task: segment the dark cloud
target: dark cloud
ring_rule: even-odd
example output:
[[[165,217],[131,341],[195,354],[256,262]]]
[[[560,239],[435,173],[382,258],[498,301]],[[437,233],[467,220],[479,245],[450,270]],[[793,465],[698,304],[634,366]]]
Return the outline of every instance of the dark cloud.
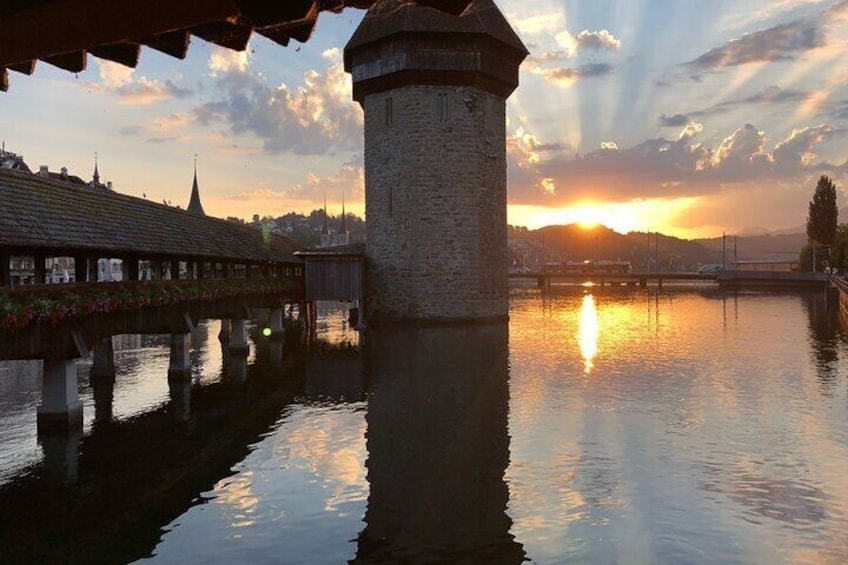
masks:
[[[137,136],[141,134],[144,129],[140,126],[134,125],[136,126],[125,126],[119,129],[118,131],[120,135],[129,136]]]
[[[814,92],[782,89],[777,86],[770,86],[762,91],[746,97],[722,102],[705,109],[693,111],[684,114],[680,113],[669,116],[663,113],[658,119],[660,127],[682,127],[694,119],[699,119],[718,114],[723,114],[744,106],[765,105],[777,105],[787,103],[797,104],[806,101],[814,96]]]
[[[192,89],[178,87],[174,82],[169,79],[163,82],[156,80],[149,80],[142,77],[139,81],[130,83],[120,87],[115,91],[122,103],[139,105],[177,98],[179,99],[186,98],[194,93]]]
[[[662,127],[682,127],[689,123],[689,117],[683,114],[677,114],[670,116],[663,114],[658,118],[659,125]]]
[[[822,23],[817,20],[802,19],[745,35],[737,39],[732,40],[719,47],[710,50],[687,64],[687,67],[697,72],[714,71],[727,67],[757,62],[770,62],[791,59],[804,52],[825,46],[826,38]]]

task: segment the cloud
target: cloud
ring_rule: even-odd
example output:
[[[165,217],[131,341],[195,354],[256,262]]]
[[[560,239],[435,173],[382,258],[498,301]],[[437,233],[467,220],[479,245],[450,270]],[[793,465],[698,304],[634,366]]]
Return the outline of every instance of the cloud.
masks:
[[[109,88],[115,88],[120,87],[132,81],[132,77],[134,69],[111,61],[94,58],[95,61],[98,66],[98,72],[102,85]]]
[[[671,115],[661,114],[658,120],[659,127],[679,127],[684,126],[696,118],[703,118],[718,114],[726,113],[745,106],[771,106],[788,103],[801,104],[820,97],[820,93],[797,90],[791,90],[783,89],[777,86],[769,86],[762,91],[749,96],[732,100],[724,101],[704,109]]]
[[[302,84],[294,88],[284,84],[270,86],[264,78],[238,66],[233,66],[216,74],[215,87],[220,96],[218,100],[201,105],[194,110],[194,116],[201,124],[208,125],[216,121],[228,124],[231,132],[237,135],[251,134],[261,138],[265,152],[271,154],[290,152],[297,154],[329,154],[361,148],[363,116],[360,106],[352,101],[350,77],[344,71],[339,48],[324,51],[323,57],[331,63],[323,73],[311,69],[304,74]]]
[[[115,91],[119,97],[119,103],[129,105],[145,105],[153,103],[177,98],[180,99],[185,98],[193,94],[192,90],[179,87],[172,81],[168,79],[163,82],[158,80],[152,80],[142,77],[137,82],[124,84]]]
[[[794,59],[802,53],[823,47],[827,44],[825,28],[830,17],[838,13],[838,7],[847,4],[843,2],[815,17],[803,18],[744,35],[737,39],[731,40],[721,46],[712,49],[686,64],[689,69],[697,73],[706,72],[715,72],[727,67],[763,62],[771,62]]]
[[[210,71],[214,73],[220,72],[224,73],[232,71],[245,71],[248,65],[249,59],[249,50],[239,52],[212,45],[212,49],[207,65]]]
[[[352,159],[342,164],[338,171],[324,177],[312,172],[308,173],[303,180],[288,187],[279,189],[263,188],[244,192],[225,197],[226,200],[249,201],[289,201],[308,202],[314,204],[321,204],[326,194],[332,202],[339,202],[343,199],[349,203],[364,200],[364,167],[360,157],[356,154]]]
[[[677,114],[670,116],[665,115],[667,114],[662,114],[658,119],[659,125],[662,127],[679,127],[684,126],[689,122],[689,117],[683,114]]]
[[[769,86],[761,92],[742,98],[722,102],[703,110],[696,111],[688,113],[690,117],[703,117],[716,114],[725,113],[734,109],[745,106],[760,105],[777,105],[787,103],[797,104],[807,101],[816,94],[812,92],[782,89],[777,86]]]
[[[798,129],[770,149],[766,134],[751,124],[746,124],[723,138],[716,147],[711,148],[698,141],[703,131],[703,124],[689,122],[682,129],[676,141],[661,137],[646,140],[634,146],[623,148],[605,141],[601,148],[583,155],[554,154],[547,158],[534,150],[534,144],[520,143],[513,135],[508,144],[510,203],[560,207],[584,199],[624,202],[637,199],[691,197],[714,193],[730,185],[749,183],[765,184],[822,172],[838,172],[848,174],[848,163],[837,166],[817,160],[816,148],[841,131],[827,124]]]
[[[511,22],[512,27],[521,35],[534,35],[547,33],[551,33],[562,28],[564,24],[562,14],[560,13],[551,13],[546,11],[545,13],[528,16],[523,16],[520,14],[510,14],[507,19]]]
[[[526,67],[529,72],[540,75],[548,82],[562,86],[570,86],[575,83],[578,79],[602,77],[612,73],[614,68],[611,64],[603,63],[594,63],[582,65],[574,67],[549,67],[537,66],[531,61]]]
[[[617,51],[621,46],[621,41],[616,39],[607,29],[596,31],[583,30],[577,35],[576,40],[580,49],[604,50]]]

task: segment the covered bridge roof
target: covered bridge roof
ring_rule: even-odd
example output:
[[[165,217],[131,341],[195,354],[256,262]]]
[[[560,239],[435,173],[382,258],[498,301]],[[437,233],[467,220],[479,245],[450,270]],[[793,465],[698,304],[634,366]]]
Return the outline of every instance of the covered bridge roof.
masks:
[[[38,59],[72,72],[80,72],[86,68],[87,53],[131,67],[137,66],[142,45],[181,59],[185,58],[191,34],[232,50],[243,51],[254,31],[284,46],[292,39],[304,42],[309,38],[321,11],[341,11],[344,7],[370,8],[376,0],[44,0],[4,0],[0,6],[0,90],[5,91],[9,85],[8,70],[31,75]],[[418,0],[418,4],[427,5],[456,14],[462,13],[470,0]]]
[[[47,178],[24,171],[0,169],[0,248],[15,249],[48,249],[55,253],[87,250],[103,252],[105,257],[126,254],[239,261],[254,261],[301,262],[293,254],[302,248],[296,241],[278,234],[265,235],[256,229],[215,218],[193,214],[181,209],[95,187]]]

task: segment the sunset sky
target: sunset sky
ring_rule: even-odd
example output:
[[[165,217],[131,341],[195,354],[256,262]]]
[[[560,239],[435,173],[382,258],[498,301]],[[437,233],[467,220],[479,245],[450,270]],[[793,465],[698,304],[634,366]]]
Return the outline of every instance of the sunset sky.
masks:
[[[712,236],[757,228],[782,229],[801,226],[818,176],[828,174],[844,190],[848,174],[848,1],[786,0],[621,0],[617,1],[499,0],[498,4],[532,53],[521,69],[521,85],[508,101],[509,223],[530,227],[597,220],[619,231],[656,230],[683,237]],[[0,95],[0,138],[35,170],[42,164],[90,179],[97,151],[101,176],[121,192],[186,206],[190,195],[193,159],[197,153],[202,200],[207,213],[217,216],[279,215],[291,211],[307,212],[321,206],[326,192],[330,213],[338,213],[343,196],[349,211],[364,212],[362,170],[362,111],[351,99],[349,77],[342,71],[341,50],[365,12],[348,8],[341,14],[322,13],[310,42],[283,48],[255,34],[246,53],[226,51],[193,37],[187,60],[179,61],[145,47],[135,71],[89,56],[88,69],[77,76],[40,62],[32,78],[12,73],[9,92]]]

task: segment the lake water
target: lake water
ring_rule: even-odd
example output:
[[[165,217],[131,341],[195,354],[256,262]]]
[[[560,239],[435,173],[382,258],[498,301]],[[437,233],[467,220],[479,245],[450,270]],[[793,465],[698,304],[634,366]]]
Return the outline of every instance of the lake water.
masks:
[[[81,395],[85,404],[85,432],[67,439],[37,438],[34,431],[40,384],[38,362],[0,363],[0,562],[319,563],[845,563],[848,555],[848,332],[836,308],[821,294],[723,293],[710,287],[639,290],[557,287],[545,297],[534,289],[512,289],[510,325],[369,331],[362,338],[345,327],[341,309],[322,316],[318,342],[298,354],[296,343],[276,344],[261,339],[250,358],[235,363],[217,341],[218,321],[202,325],[194,336],[192,384],[167,384],[168,337],[115,337],[118,374],[113,388],[88,379],[88,366],[79,364]]]

